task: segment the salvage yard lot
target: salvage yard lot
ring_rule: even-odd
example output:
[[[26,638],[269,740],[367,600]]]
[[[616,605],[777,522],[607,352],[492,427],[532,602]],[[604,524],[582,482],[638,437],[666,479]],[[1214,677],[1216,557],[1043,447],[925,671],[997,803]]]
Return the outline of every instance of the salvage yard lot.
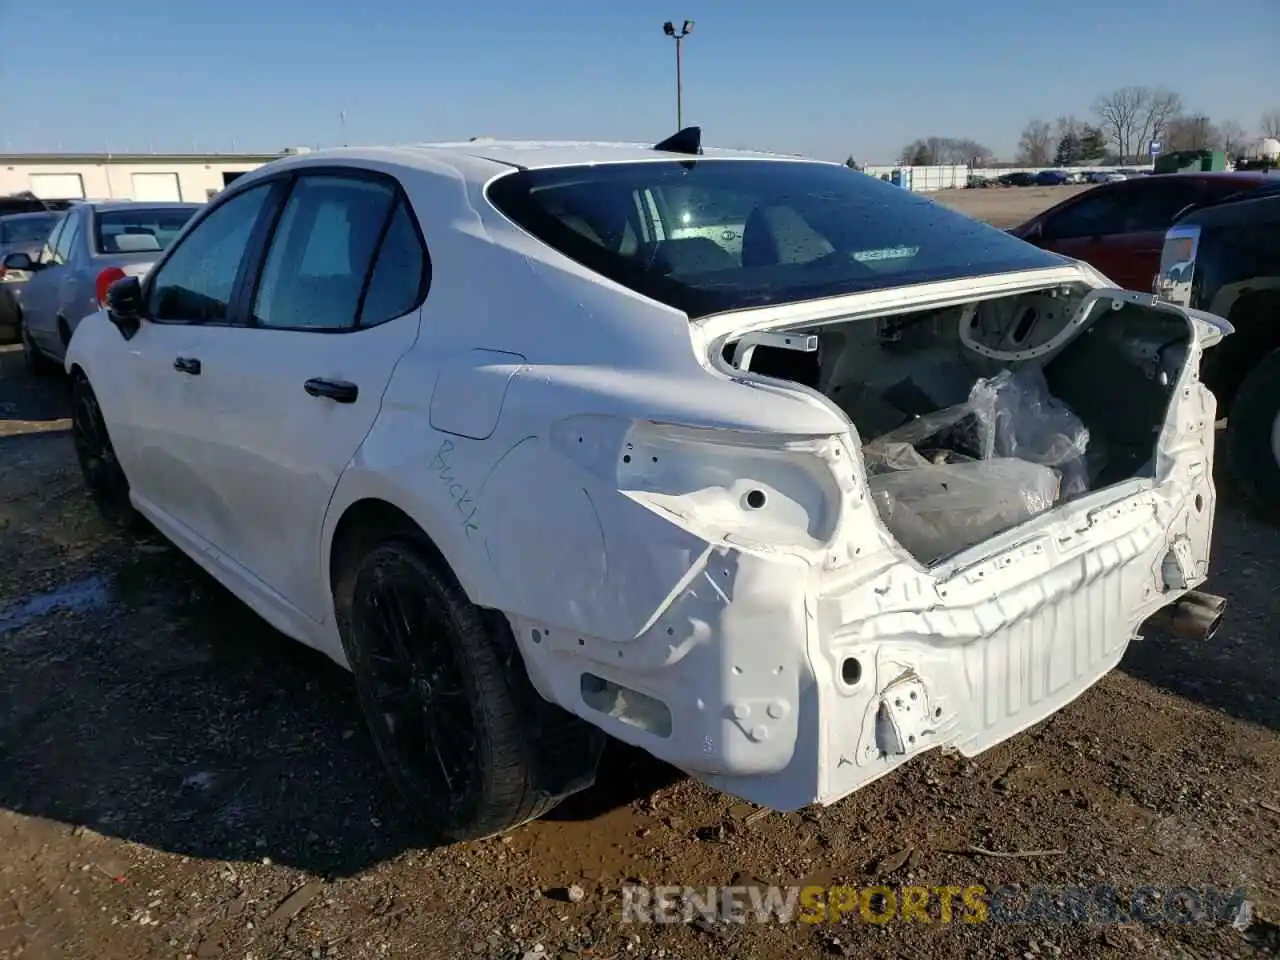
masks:
[[[925,195],[954,209],[1003,229],[1021,224],[1037,214],[1069,197],[1091,189],[1091,185],[1068,185],[1070,186],[1011,188],[962,189],[945,190]]]
[[[346,674],[327,661],[274,633],[177,552],[159,541],[112,536],[84,497],[67,429],[67,399],[61,385],[25,377],[17,350],[0,348],[0,923],[0,956],[89,958],[546,957],[782,958],[843,955],[884,958],[1249,956],[1279,946],[1271,922],[1280,919],[1280,594],[1280,536],[1243,513],[1222,483],[1210,590],[1230,598],[1219,636],[1202,645],[1154,635],[1132,646],[1120,668],[1059,714],[975,760],[931,754],[830,808],[764,816],[629,750],[611,750],[598,787],[505,838],[445,849],[425,848],[379,769]],[[628,879],[651,884],[1066,885],[1245,888],[1257,918],[1246,932],[1221,924],[1035,925],[847,922],[838,926],[622,925],[619,890]],[[1020,222],[1078,187],[951,191],[934,198],[1002,226]],[[969,845],[993,851],[1062,851],[1041,857],[973,857]]]

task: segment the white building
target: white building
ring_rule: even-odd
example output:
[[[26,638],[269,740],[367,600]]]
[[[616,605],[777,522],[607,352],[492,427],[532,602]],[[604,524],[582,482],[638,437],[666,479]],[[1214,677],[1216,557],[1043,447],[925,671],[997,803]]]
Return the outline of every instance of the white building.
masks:
[[[0,154],[0,196],[29,191],[42,199],[120,199],[204,202],[239,176],[281,156],[307,151],[300,148],[277,154],[256,155],[238,154]]]

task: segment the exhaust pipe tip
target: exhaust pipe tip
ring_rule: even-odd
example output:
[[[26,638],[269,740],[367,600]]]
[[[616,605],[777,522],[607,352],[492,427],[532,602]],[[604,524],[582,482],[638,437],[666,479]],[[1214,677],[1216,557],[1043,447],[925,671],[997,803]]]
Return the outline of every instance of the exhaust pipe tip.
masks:
[[[1212,639],[1218,631],[1225,614],[1226,598],[1198,591],[1190,591],[1172,603],[1156,612],[1147,622],[1181,639],[1200,641]]]

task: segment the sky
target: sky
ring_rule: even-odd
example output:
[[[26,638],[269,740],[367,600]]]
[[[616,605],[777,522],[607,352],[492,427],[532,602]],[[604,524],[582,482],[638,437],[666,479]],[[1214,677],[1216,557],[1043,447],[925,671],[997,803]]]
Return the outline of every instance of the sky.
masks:
[[[1280,0],[1232,0],[1226,10],[1200,0],[905,0],[790,0],[785,4],[737,0],[588,0],[451,2],[435,0],[185,0],[154,4],[0,1],[0,152],[274,152],[289,146],[423,142],[479,137],[656,141],[676,129],[675,44],[661,32],[664,20],[693,19],[696,27],[683,43],[684,122],[701,124],[705,144],[891,163],[906,143],[922,135],[972,138],[1010,158],[1026,120],[1072,113],[1084,118],[1097,94],[1128,84],[1165,85],[1181,93],[1189,109],[1238,122],[1255,134],[1263,112],[1280,107],[1274,52],[1280,44]]]

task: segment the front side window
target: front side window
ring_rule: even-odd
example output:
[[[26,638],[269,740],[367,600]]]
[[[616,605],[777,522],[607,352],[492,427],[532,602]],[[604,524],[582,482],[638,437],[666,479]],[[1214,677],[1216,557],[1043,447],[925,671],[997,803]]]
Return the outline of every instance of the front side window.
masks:
[[[200,208],[193,205],[189,207],[163,208],[134,208],[97,212],[94,224],[94,250],[101,254],[117,254],[159,252],[166,249]]]
[[[66,264],[71,258],[72,252],[80,235],[81,217],[70,213],[66,219],[66,225],[59,235],[53,249],[53,262],[57,264]]]
[[[38,259],[41,264],[50,265],[56,263],[54,251],[62,234],[67,228],[70,216],[64,214],[58,221],[44,243]]]
[[[694,159],[526,170],[506,175],[489,185],[488,198],[496,208],[553,248],[614,281],[696,317],[725,310],[784,303],[899,286],[1061,265],[1061,258],[924,198],[838,165],[798,161]]]
[[[155,274],[149,298],[149,313],[153,318],[164,321],[199,323],[227,321],[230,302],[238,274],[254,228],[272,189],[272,184],[261,184],[225,201],[201,220],[175,249]]]
[[[339,330],[355,327],[361,296],[381,236],[397,194],[384,182],[337,176],[315,175],[298,178],[274,233],[254,300],[253,322],[271,328]]]

